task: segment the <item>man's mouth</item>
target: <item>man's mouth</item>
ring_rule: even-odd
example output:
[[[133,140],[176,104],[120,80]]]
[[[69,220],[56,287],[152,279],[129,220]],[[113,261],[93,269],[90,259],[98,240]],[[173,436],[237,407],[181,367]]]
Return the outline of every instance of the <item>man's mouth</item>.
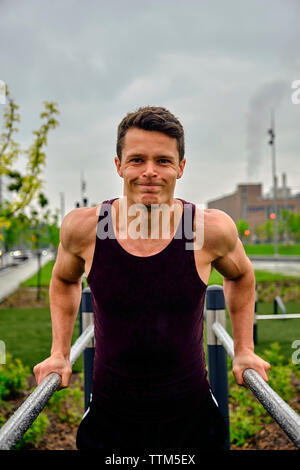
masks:
[[[161,185],[162,184],[150,183],[136,183],[141,186],[152,187],[160,187]]]

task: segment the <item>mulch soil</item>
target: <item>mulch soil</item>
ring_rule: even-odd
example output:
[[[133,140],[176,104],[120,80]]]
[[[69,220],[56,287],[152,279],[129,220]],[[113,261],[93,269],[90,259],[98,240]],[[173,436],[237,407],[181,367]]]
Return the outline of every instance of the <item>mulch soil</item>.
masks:
[[[24,306],[27,308],[45,308],[49,307],[49,288],[41,287],[39,294],[36,287],[30,287],[22,286],[0,303],[0,309],[19,308],[24,308]]]

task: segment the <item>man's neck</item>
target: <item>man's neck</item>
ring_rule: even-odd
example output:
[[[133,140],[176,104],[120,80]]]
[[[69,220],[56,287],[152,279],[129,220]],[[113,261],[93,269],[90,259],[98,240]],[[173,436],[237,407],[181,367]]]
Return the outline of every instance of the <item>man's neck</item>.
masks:
[[[173,199],[164,203],[147,205],[130,201],[125,195],[117,200],[115,206],[115,219],[114,224],[117,234],[121,238],[141,239],[148,240],[153,240],[170,239],[175,232],[179,223],[182,214],[183,208],[181,201]]]

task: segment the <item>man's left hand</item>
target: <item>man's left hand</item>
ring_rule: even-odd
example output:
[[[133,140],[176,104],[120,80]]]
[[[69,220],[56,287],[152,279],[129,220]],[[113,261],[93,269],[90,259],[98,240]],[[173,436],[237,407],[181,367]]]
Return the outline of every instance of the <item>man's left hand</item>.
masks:
[[[235,377],[237,383],[240,385],[246,386],[246,385],[243,379],[243,373],[245,369],[253,369],[257,371],[266,382],[268,381],[268,372],[270,368],[270,364],[258,356],[253,352],[246,352],[242,353],[236,354],[233,360],[232,366],[232,371]]]

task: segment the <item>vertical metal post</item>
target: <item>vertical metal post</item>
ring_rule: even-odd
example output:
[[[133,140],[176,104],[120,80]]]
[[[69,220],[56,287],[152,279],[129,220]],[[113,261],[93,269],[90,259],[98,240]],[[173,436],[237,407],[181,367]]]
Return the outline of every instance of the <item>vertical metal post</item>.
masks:
[[[275,141],[275,134],[274,113],[271,109],[271,127],[268,132],[270,136],[269,144],[271,145],[272,155],[272,166],[273,188],[273,210],[275,215],[274,222],[274,256],[277,257],[278,255],[278,214],[277,187],[276,164]]]
[[[229,420],[228,389],[227,352],[217,338],[212,328],[213,323],[217,321],[226,329],[226,320],[225,301],[222,286],[216,285],[212,285],[207,288],[206,301],[206,317],[207,339],[208,364],[209,380],[213,394],[218,403],[219,409],[227,425],[228,435],[223,447],[224,450],[230,450]]]
[[[85,410],[87,409],[91,396],[92,388],[93,372],[94,354],[95,350],[94,337],[88,344],[85,349],[83,353],[84,384]],[[91,294],[90,287],[83,288],[80,309],[80,334],[91,324],[93,324],[93,311]]]
[[[273,306],[274,314],[278,314],[278,305],[276,299],[276,297],[273,302]]]

